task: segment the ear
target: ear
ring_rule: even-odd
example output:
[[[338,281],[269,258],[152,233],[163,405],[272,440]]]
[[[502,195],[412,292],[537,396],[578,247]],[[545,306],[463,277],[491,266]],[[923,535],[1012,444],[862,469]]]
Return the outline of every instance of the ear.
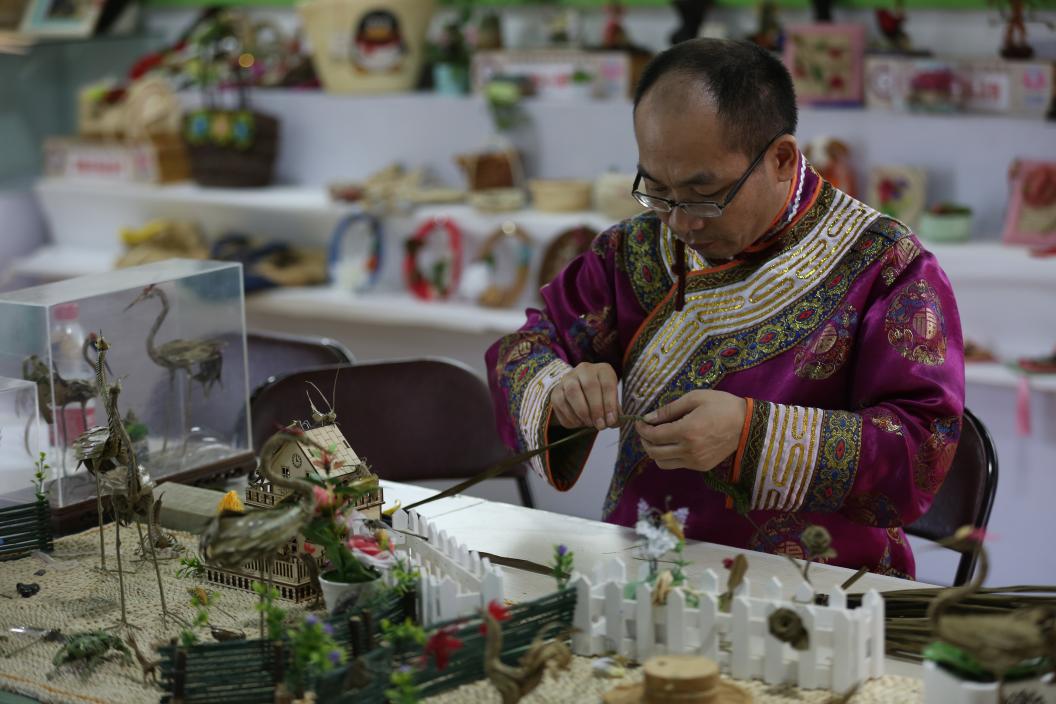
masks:
[[[793,135],[787,134],[777,139],[771,149],[771,154],[770,158],[779,181],[784,182],[790,181],[794,178],[798,165],[799,147],[796,139]]]

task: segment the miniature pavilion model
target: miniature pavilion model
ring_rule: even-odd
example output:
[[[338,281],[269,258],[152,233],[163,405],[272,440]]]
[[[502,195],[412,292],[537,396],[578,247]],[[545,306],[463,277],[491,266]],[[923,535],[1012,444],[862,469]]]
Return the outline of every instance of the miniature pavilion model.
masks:
[[[302,422],[305,432],[297,437],[290,437],[267,457],[262,456],[260,461],[280,470],[283,479],[301,479],[308,476],[319,464],[316,447],[324,448],[331,456],[331,478],[342,484],[370,478],[377,482],[366,463],[356,455],[336,424],[332,422],[315,428]],[[278,591],[280,598],[298,603],[314,597],[318,592],[308,560],[301,559],[304,554],[304,535],[297,534],[271,558],[247,560],[240,568],[230,569],[211,563],[206,564],[206,578],[216,584],[251,591],[253,582],[269,576]],[[245,507],[260,510],[272,509],[292,493],[291,489],[274,485],[262,473],[254,472],[245,493]],[[383,491],[379,485],[356,500],[354,507],[368,518],[380,521]]]

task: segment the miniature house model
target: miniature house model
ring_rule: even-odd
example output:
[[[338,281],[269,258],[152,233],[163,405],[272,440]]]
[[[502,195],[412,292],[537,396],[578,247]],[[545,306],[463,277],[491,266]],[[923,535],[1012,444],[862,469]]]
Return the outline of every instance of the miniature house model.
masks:
[[[356,500],[354,507],[369,518],[380,520],[384,493],[365,462],[356,455],[335,423],[305,430],[302,440],[291,440],[280,447],[273,459],[261,458],[262,462],[269,461],[287,478],[300,479],[318,471],[313,462],[315,455],[312,443],[327,450],[333,458],[330,476],[342,484],[365,478],[374,478],[375,488]],[[216,584],[251,591],[253,582],[270,578],[282,599],[298,602],[314,597],[317,593],[306,565],[301,556],[304,552],[304,537],[297,534],[283,549],[264,564],[262,560],[249,560],[240,569],[228,570],[209,563],[206,567],[207,580]],[[265,477],[257,477],[258,484],[251,482],[245,493],[246,509],[265,510],[273,508],[291,492],[286,488],[274,486]]]

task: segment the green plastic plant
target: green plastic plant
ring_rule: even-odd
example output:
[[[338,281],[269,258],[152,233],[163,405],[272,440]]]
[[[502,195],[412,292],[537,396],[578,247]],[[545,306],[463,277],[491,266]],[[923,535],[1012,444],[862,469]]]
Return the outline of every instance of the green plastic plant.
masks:
[[[274,641],[282,638],[284,631],[284,623],[287,613],[275,603],[279,596],[278,589],[257,581],[253,581],[253,591],[261,598],[255,608],[262,614],[263,629],[268,639]]]
[[[402,596],[414,590],[417,586],[420,576],[420,571],[412,567],[404,560],[398,558],[389,572],[390,576],[393,580],[392,589]]]
[[[184,557],[179,558],[179,567],[176,574],[181,578],[200,578],[204,576],[205,572],[205,565],[198,554],[194,556]]]
[[[179,637],[180,644],[186,648],[199,642],[195,629],[207,626],[209,621],[209,610],[219,599],[219,593],[211,592],[201,588],[191,589],[191,604],[196,610],[194,619],[181,630]]]
[[[37,460],[34,464],[35,468],[34,477],[34,486],[36,498],[40,501],[45,500],[46,496],[43,485],[51,466],[46,462],[46,452],[40,452]]]
[[[149,433],[148,426],[139,419],[131,409],[126,414],[123,423],[126,430],[132,442],[137,442],[147,437]]]
[[[554,551],[554,563],[552,566],[552,573],[557,583],[558,589],[566,589],[572,576],[574,564],[574,553],[563,544],[555,546]]]
[[[389,682],[392,686],[384,692],[385,696],[391,704],[417,704],[421,698],[414,680],[413,670],[408,666],[404,666],[391,673]]]
[[[331,624],[323,622],[315,615],[308,614],[300,625],[288,631],[291,657],[287,683],[293,692],[302,693],[312,680],[346,662],[346,654],[332,637],[333,631]]]
[[[383,619],[380,625],[383,640],[390,642],[397,650],[404,650],[414,646],[423,646],[426,641],[425,629],[414,623],[412,619],[408,617],[402,623],[394,624],[389,619]]]

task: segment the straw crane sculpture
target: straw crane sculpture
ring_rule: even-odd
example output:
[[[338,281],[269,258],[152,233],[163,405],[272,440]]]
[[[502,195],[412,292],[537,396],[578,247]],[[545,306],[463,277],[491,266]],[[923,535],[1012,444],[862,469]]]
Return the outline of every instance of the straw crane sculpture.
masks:
[[[186,416],[190,403],[190,392],[193,381],[201,384],[204,396],[208,397],[210,388],[215,384],[221,383],[221,376],[223,359],[222,350],[225,343],[217,340],[196,340],[175,339],[165,343],[158,347],[156,343],[156,335],[170,311],[170,304],[167,294],[158,286],[151,284],[143,289],[137,298],[125,307],[125,311],[150,298],[155,298],[161,303],[161,309],[148,334],[146,342],[147,354],[155,364],[169,370],[170,392],[175,382],[176,371],[183,370],[188,376],[188,397],[185,403],[185,430],[187,425]],[[167,445],[167,433],[163,442],[163,450]]]
[[[153,494],[153,481],[145,469],[138,463],[132,442],[122,421],[117,404],[121,389],[119,379],[108,385],[104,370],[109,344],[100,335],[94,343],[98,352],[96,363],[96,386],[103,399],[107,420],[107,426],[92,428],[81,435],[76,442],[77,457],[96,478],[98,495],[108,494],[113,509],[115,520],[115,550],[117,559],[121,601],[122,624],[128,626],[121,554],[120,527],[136,521],[138,530],[140,518],[147,522],[147,544],[157,577],[163,617],[169,616],[155,548],[160,532],[157,522],[156,503]],[[96,498],[101,529],[102,520],[101,498]],[[106,560],[101,538],[101,559]]]

